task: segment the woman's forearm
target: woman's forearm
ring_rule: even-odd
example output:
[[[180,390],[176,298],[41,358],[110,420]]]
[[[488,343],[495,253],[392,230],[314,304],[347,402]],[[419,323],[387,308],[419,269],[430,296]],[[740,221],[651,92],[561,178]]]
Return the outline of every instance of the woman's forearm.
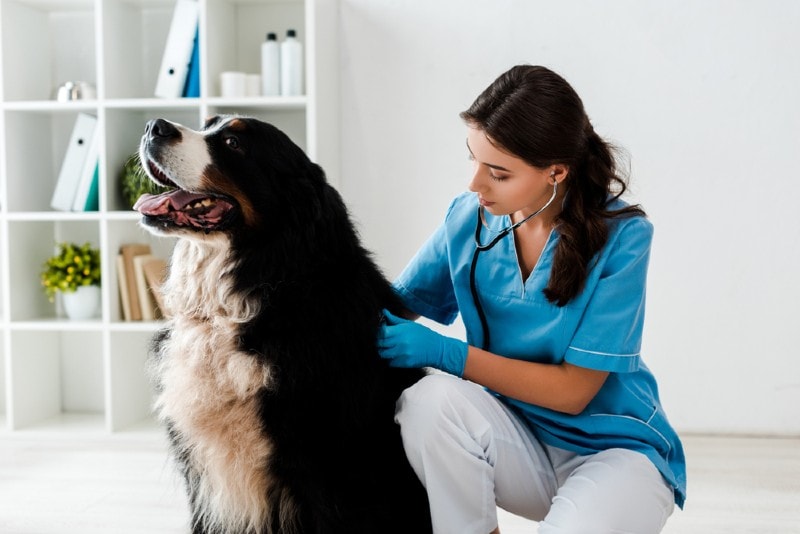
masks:
[[[469,346],[463,377],[486,387],[507,397],[557,411],[572,414],[579,414],[597,393],[607,377],[609,373],[578,367],[567,363],[557,364],[550,364],[531,362],[507,358],[490,353],[476,347]]]

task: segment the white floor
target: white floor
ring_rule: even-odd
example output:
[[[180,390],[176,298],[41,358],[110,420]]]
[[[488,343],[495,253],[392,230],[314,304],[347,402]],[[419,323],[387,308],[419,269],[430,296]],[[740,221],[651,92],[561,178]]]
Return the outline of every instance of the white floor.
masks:
[[[166,456],[164,441],[150,434],[58,438],[20,432],[0,435],[0,534],[187,534],[187,510],[181,487]],[[663,534],[777,534],[800,533],[800,439],[774,439],[688,436],[684,441],[689,463],[689,497],[686,510],[674,513]],[[536,524],[500,511],[502,534],[533,534]]]

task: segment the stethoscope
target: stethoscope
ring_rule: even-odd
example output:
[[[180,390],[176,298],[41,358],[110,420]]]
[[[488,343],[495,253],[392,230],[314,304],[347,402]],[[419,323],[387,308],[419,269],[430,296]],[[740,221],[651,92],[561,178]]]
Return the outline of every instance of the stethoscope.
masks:
[[[475,233],[475,249],[472,260],[470,270],[470,288],[473,301],[481,324],[483,336],[481,348],[485,350],[489,350],[490,342],[490,334],[485,314],[478,295],[475,279],[475,275],[478,258],[480,253],[491,249],[501,240],[506,236],[524,223],[540,214],[552,204],[557,195],[558,185],[558,181],[554,180],[552,195],[546,203],[538,210],[518,222],[508,226],[503,229],[486,244],[481,242],[481,230],[484,225],[488,230],[489,228],[485,220],[483,205],[478,207],[477,218],[477,223]]]

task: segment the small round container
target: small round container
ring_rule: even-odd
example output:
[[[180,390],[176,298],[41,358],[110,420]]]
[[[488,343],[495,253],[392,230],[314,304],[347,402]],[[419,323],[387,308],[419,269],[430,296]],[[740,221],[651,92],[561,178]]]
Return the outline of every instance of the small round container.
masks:
[[[91,83],[83,81],[69,81],[57,88],[56,97],[57,102],[65,102],[79,100],[92,100],[96,98],[96,92],[95,88]]]

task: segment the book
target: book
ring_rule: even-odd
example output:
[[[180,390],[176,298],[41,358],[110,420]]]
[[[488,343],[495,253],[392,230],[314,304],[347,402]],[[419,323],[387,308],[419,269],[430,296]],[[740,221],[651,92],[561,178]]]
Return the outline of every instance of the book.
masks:
[[[144,263],[143,267],[145,279],[158,306],[161,317],[169,317],[170,314],[165,306],[163,298],[162,287],[167,275],[167,262],[163,259],[156,257]]]
[[[142,312],[141,305],[139,301],[139,293],[137,287],[135,269],[133,259],[139,255],[152,253],[149,245],[145,244],[133,243],[135,244],[125,244],[120,247],[120,251],[123,257],[125,280],[120,280],[120,284],[125,283],[127,287],[128,296],[130,304],[130,312],[131,321],[138,321],[142,320]]]
[[[130,303],[127,280],[127,275],[125,271],[125,262],[122,254],[118,254],[116,261],[118,285],[120,290],[120,306],[122,313],[123,321],[132,321]]]
[[[189,65],[188,72],[182,95],[183,97],[190,98],[196,98],[200,96],[200,75],[199,52],[199,26],[195,31],[195,35],[193,43],[193,49]]]
[[[147,263],[159,259],[151,254],[143,254],[133,257],[134,271],[139,302],[143,321],[152,321],[161,318],[160,310],[154,296],[146,279],[144,267]]]
[[[75,195],[71,207],[71,211],[98,211],[99,207],[99,156],[100,134],[93,135],[93,136],[82,167],[80,179],[76,187]]]
[[[177,98],[181,97],[186,83],[198,25],[199,15],[199,8],[197,0],[177,0],[173,13],[155,89],[155,96],[163,98]]]
[[[95,116],[80,112],[77,116],[61,166],[50,204],[53,209],[63,211],[71,211],[79,183],[83,175],[83,170],[87,156],[92,149],[97,120]]]

